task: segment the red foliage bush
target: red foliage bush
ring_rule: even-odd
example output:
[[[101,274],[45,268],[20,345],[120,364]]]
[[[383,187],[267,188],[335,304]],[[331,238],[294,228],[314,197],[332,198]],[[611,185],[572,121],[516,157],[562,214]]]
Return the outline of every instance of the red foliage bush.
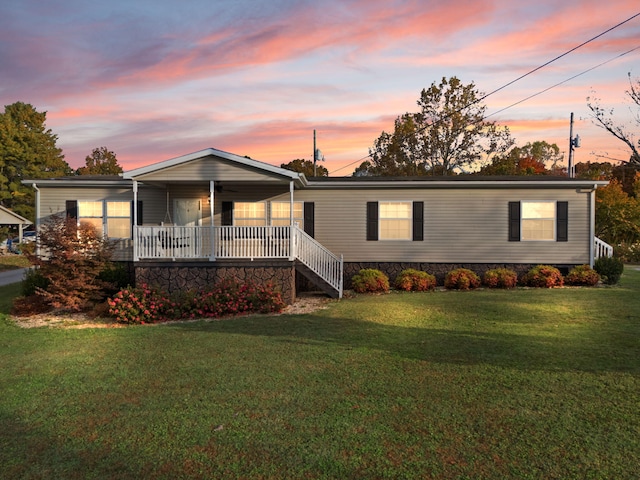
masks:
[[[565,279],[566,284],[570,285],[579,286],[595,286],[600,280],[600,275],[588,265],[581,265],[573,268],[568,274]]]
[[[537,265],[527,272],[521,279],[523,285],[532,287],[549,288],[563,286],[564,282],[563,277],[559,270],[553,266],[545,265]]]
[[[396,289],[408,291],[423,291],[434,290],[436,286],[436,277],[426,272],[413,269],[405,269],[399,273],[395,280],[394,285]]]
[[[517,284],[517,273],[511,269],[503,268],[487,270],[483,276],[483,284],[490,288],[515,288]]]
[[[478,288],[481,284],[480,277],[474,272],[468,269],[462,268],[451,270],[445,277],[445,288],[450,289],[466,290]]]

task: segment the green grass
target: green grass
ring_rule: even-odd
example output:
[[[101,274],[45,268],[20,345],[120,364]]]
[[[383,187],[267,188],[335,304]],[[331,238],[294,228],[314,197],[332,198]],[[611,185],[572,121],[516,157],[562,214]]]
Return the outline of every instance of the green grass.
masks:
[[[29,260],[23,255],[8,254],[6,255],[0,255],[0,272],[13,269],[24,268],[31,266]]]
[[[0,475],[3,479],[174,478],[279,478],[624,479],[640,476],[640,271],[628,270],[619,286],[611,288],[456,292],[362,296],[332,304],[330,308],[310,315],[236,318],[231,320],[113,329],[19,329],[0,313]],[[20,286],[0,287],[0,312],[7,311]]]

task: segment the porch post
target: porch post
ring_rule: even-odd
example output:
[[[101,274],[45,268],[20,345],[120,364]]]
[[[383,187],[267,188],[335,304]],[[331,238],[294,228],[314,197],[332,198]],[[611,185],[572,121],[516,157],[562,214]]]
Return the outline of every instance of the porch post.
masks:
[[[138,214],[137,210],[138,202],[138,183],[135,179],[133,182],[133,224],[132,228],[133,236],[133,261],[139,261],[137,226],[138,226]]]
[[[595,245],[595,215],[596,197],[596,193],[597,185],[594,185],[593,190],[589,193],[590,199],[590,212],[589,233],[589,237],[590,241],[589,246],[589,262],[591,269],[594,265]]]
[[[215,243],[214,239],[215,233],[214,219],[215,193],[215,185],[214,180],[210,180],[210,193],[209,197],[210,207],[210,237],[209,246],[210,250],[209,261],[215,261]]]
[[[295,244],[294,239],[294,220],[293,222],[294,216],[294,184],[293,180],[289,183],[290,197],[290,245],[289,260],[292,261],[295,259],[295,255],[294,248]]]

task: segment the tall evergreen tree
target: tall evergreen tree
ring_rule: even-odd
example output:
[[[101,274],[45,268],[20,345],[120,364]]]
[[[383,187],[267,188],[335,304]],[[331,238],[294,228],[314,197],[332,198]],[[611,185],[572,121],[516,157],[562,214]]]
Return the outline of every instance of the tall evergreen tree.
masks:
[[[72,170],[64,159],[61,149],[56,146],[57,136],[45,126],[46,112],[39,112],[31,105],[20,102],[5,106],[4,113],[0,113],[0,201],[4,206],[29,219],[34,220],[35,214],[34,200],[35,196],[32,188],[21,184],[22,180],[28,178],[48,178],[72,174]]]

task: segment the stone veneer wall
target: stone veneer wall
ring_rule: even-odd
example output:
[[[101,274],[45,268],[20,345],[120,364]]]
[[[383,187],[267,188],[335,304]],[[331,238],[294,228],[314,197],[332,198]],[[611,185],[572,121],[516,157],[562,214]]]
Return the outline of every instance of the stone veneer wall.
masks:
[[[440,286],[444,285],[444,281],[447,273],[452,270],[458,268],[466,268],[472,270],[481,277],[488,270],[498,268],[508,268],[514,270],[520,277],[537,264],[490,264],[476,263],[470,264],[464,263],[456,264],[444,263],[379,262],[345,262],[344,267],[344,289],[352,289],[351,278],[362,269],[369,268],[378,269],[386,274],[392,284],[396,277],[402,270],[410,268],[425,271],[436,276],[437,284]],[[577,265],[554,265],[564,274]]]
[[[136,285],[146,284],[159,286],[169,292],[203,289],[226,279],[234,279],[239,282],[251,281],[261,285],[269,283],[275,286],[282,294],[283,300],[288,304],[292,304],[296,298],[295,279],[295,268],[293,262],[283,261],[237,261],[231,262],[217,261],[204,263],[196,262],[137,262],[134,267]]]

